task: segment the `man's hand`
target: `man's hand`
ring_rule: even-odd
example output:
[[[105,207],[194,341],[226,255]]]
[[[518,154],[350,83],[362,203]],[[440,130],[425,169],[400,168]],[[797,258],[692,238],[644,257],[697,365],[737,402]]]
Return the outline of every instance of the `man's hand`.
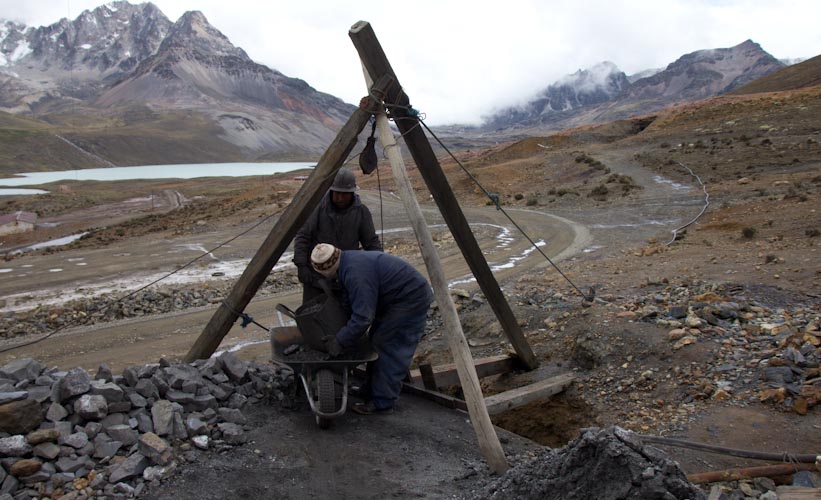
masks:
[[[312,285],[313,281],[313,275],[311,270],[309,266],[300,265],[302,266],[298,266],[298,280],[302,283],[306,285]]]
[[[328,336],[323,339],[327,352],[331,357],[336,357],[340,355],[343,350],[342,346],[338,342],[335,336]]]

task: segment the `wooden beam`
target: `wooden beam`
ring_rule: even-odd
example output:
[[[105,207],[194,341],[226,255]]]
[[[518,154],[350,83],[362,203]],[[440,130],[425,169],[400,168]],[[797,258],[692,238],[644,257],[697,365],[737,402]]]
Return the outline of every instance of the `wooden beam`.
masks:
[[[412,384],[403,383],[402,392],[425,398],[447,408],[462,410],[467,412],[468,408],[467,404],[464,400],[420,387]]]
[[[572,374],[568,373],[553,377],[525,386],[498,394],[485,398],[485,403],[488,410],[489,414],[494,415],[536,401],[546,399],[563,391],[574,379]]]
[[[821,489],[817,488],[784,485],[782,486],[777,486],[776,491],[778,500],[819,500],[821,497]]]
[[[508,467],[504,452],[484,404],[484,400],[471,353],[459,320],[458,314],[449,291],[447,281],[429,229],[416,199],[415,194],[408,178],[401,154],[383,108],[375,117],[381,143],[389,159],[400,196],[415,233],[420,251],[423,257],[444,324],[445,334],[452,355],[455,361],[465,400],[481,452],[487,461],[490,470],[496,473],[503,473]],[[371,83],[371,75],[365,72],[365,79],[370,89]],[[425,385],[428,390],[431,383],[435,389],[435,382],[428,380]]]
[[[235,283],[227,298],[222,302],[185,357],[186,362],[209,357],[213,354],[240,314],[244,310],[301,227],[330,187],[337,171],[347,159],[357,141],[358,136],[370,120],[371,112],[362,108],[373,108],[376,104],[371,97],[362,102],[343,126],[314,169],[275,224],[273,228],[242,274]],[[381,80],[373,87],[376,93],[385,92],[391,81],[386,78]]]
[[[374,32],[369,23],[361,21],[352,26],[349,33],[367,73],[376,81],[387,75],[397,82],[385,95],[385,101],[425,182],[479,285],[518,356],[529,369],[537,368],[538,363],[508,303],[487,263],[433,151],[416,116],[408,110],[409,99],[402,89]]]
[[[434,373],[431,365],[426,363],[419,366],[419,372],[420,372],[424,388],[428,390],[436,391],[438,387]],[[413,383],[413,379],[411,379],[411,383]]]
[[[525,369],[518,357],[509,355],[500,355],[486,358],[475,359],[474,364],[478,377],[482,378],[503,373],[508,373],[518,370]],[[454,363],[449,364],[435,366],[432,368],[437,387],[445,387],[460,384],[456,367]],[[411,376],[415,384],[423,379],[420,370],[411,370]]]
[[[705,484],[719,482],[727,482],[745,479],[752,479],[758,477],[774,477],[790,475],[802,470],[815,471],[817,467],[813,464],[797,463],[793,464],[783,463],[769,465],[744,468],[740,468],[691,474],[687,474],[687,479],[694,484]],[[779,490],[777,498],[781,499],[781,493]]]

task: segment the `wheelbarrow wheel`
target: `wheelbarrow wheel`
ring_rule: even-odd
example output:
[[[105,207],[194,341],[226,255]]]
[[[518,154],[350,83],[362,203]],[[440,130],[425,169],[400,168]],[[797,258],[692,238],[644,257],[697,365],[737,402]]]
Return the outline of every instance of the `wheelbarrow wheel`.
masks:
[[[334,376],[333,371],[326,369],[322,369],[317,372],[316,376],[318,403],[318,409],[323,413],[330,414],[336,412],[335,389]],[[332,419],[318,416],[317,414],[316,421],[318,426],[323,429],[327,428],[331,425]]]

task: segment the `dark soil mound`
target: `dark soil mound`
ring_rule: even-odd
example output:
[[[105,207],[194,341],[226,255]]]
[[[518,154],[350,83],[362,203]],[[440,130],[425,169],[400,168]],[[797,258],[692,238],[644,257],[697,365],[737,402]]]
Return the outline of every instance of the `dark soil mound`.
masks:
[[[629,432],[617,427],[603,429],[594,428],[585,429],[580,437],[571,442],[564,448],[556,450],[546,450],[533,458],[512,468],[481,490],[474,492],[473,499],[537,499],[541,500],[584,499],[612,500],[621,499],[703,499],[704,495],[697,487],[691,484],[675,462],[667,458],[658,450],[642,446]]]

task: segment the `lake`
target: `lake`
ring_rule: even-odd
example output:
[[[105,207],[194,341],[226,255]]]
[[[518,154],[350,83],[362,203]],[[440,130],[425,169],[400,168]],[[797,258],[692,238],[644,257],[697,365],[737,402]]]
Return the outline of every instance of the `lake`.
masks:
[[[0,195],[22,195],[45,194],[49,192],[45,190],[35,189],[13,188],[0,188]]]
[[[279,162],[277,163],[222,163],[134,166],[43,172],[20,173],[11,178],[0,178],[0,195],[27,194],[40,194],[46,191],[36,190],[4,189],[2,187],[33,186],[65,180],[86,180],[109,181],[137,179],[158,179],[175,178],[188,179],[202,177],[226,177],[263,176],[309,168],[314,168],[316,162]]]

